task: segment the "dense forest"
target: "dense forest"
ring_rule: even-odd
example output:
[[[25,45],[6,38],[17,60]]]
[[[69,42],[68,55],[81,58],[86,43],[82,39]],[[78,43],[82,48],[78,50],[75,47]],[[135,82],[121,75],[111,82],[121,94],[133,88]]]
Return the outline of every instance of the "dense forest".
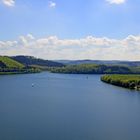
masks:
[[[61,67],[65,65],[61,63],[48,60],[40,59],[41,58],[36,58],[32,56],[15,56],[10,58],[14,59],[15,61],[19,61],[17,62],[24,64],[26,66],[32,66],[45,67],[43,68],[48,67]]]
[[[64,67],[54,68],[50,68],[49,70],[54,73],[62,73],[77,74],[140,74],[140,67],[132,67],[128,66],[112,65],[104,65],[88,64],[81,64],[77,65],[68,65]]]
[[[105,75],[101,77],[101,80],[104,82],[114,85],[123,87],[127,88],[132,89],[140,90],[140,75],[118,75],[114,74],[116,75]]]

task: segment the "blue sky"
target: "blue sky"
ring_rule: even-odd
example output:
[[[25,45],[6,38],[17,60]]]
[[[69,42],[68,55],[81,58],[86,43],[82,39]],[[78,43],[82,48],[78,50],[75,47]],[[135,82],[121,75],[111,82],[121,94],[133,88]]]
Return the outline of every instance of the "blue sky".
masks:
[[[51,1],[45,0],[15,0],[15,6],[11,7],[6,6],[1,1],[0,8],[0,22],[1,20],[0,29],[1,29],[0,36],[0,40],[14,39],[21,35],[25,35],[29,33],[33,34],[38,37],[42,37],[48,35],[56,35],[62,38],[77,38],[87,36],[87,35],[104,36],[116,38],[120,38],[125,37],[130,34],[139,34],[140,28],[140,15],[139,17],[140,9],[140,0],[128,0],[124,3],[120,4],[110,4],[105,0],[66,0],[57,0],[53,1],[57,5],[54,7],[49,7],[49,2]]]
[[[31,35],[36,39],[34,42],[40,39],[52,37],[56,36],[60,40],[67,40],[67,41],[79,39],[84,39],[89,36],[93,36],[95,40],[98,38],[103,40],[103,37],[107,38],[111,40],[114,39],[120,41],[122,41],[130,36],[139,37],[140,31],[140,0],[68,0],[56,0],[52,1],[46,0],[0,0],[0,38],[1,44],[7,41],[16,41],[20,42],[19,39],[21,36],[25,38]],[[10,53],[8,48],[5,49],[1,47],[1,54],[12,55],[17,54],[21,54],[21,52]],[[84,59],[88,58],[88,52],[86,58],[86,55],[75,58],[71,54],[69,59]],[[42,57],[48,59],[61,59],[61,57],[56,56],[53,53],[49,55],[52,55],[56,57],[45,57],[45,53]],[[99,45],[93,44],[88,47],[96,47]],[[78,48],[75,50],[80,53],[82,51],[88,51],[86,50],[77,50]],[[98,59],[101,57],[89,57],[92,59]],[[32,55],[32,54],[27,51],[22,53]],[[72,44],[71,48],[76,47],[75,44]],[[101,59],[112,59],[111,58],[105,57]],[[136,60],[139,59],[138,57],[132,59]],[[129,59],[127,58],[123,57],[121,59]],[[61,46],[60,50],[64,47],[64,46]],[[120,58],[116,58],[112,57],[114,59],[118,59]],[[140,42],[134,42],[137,44]],[[40,53],[39,58],[41,55],[41,51]],[[25,45],[32,44],[29,43]],[[104,49],[104,44],[102,46]],[[65,46],[65,47],[70,48],[70,47]],[[68,58],[66,57],[62,57],[62,58]],[[117,46],[120,47],[120,44]]]

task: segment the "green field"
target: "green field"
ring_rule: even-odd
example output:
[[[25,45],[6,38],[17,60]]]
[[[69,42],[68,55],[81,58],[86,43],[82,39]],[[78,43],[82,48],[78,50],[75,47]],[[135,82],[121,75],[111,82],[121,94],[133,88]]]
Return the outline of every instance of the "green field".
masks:
[[[121,75],[116,74],[112,75],[105,75],[101,77],[101,80],[104,82],[114,85],[123,87],[131,89],[135,89],[140,90],[140,75]]]
[[[16,68],[20,69],[24,68],[24,65],[8,57],[4,56],[0,56],[0,62],[4,64],[5,66],[5,67],[9,68],[13,69],[11,68]]]

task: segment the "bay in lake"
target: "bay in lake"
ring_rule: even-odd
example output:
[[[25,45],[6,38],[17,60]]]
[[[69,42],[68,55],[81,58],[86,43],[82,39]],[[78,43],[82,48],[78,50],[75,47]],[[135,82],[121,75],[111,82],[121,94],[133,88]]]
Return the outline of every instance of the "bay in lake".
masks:
[[[122,88],[107,84],[100,81],[100,75],[87,75],[82,75],[60,74],[54,74],[45,72],[43,73],[22,75],[18,75],[0,76],[0,140],[140,140],[140,92]]]

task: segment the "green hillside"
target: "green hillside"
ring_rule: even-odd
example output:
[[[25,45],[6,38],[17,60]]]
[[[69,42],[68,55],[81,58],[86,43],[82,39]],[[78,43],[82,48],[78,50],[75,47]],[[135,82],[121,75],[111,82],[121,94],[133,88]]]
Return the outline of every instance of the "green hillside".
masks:
[[[4,56],[0,56],[0,66],[7,68],[16,69],[14,68],[20,69],[24,68],[24,65],[8,57]]]
[[[101,81],[114,85],[123,87],[131,89],[135,89],[140,90],[140,75],[118,75],[114,74],[116,75],[105,75],[101,77]]]
[[[40,69],[35,67],[28,66],[24,66],[24,65],[14,60],[13,59],[6,56],[0,56],[0,75],[15,74],[31,73],[41,72],[40,71]]]

